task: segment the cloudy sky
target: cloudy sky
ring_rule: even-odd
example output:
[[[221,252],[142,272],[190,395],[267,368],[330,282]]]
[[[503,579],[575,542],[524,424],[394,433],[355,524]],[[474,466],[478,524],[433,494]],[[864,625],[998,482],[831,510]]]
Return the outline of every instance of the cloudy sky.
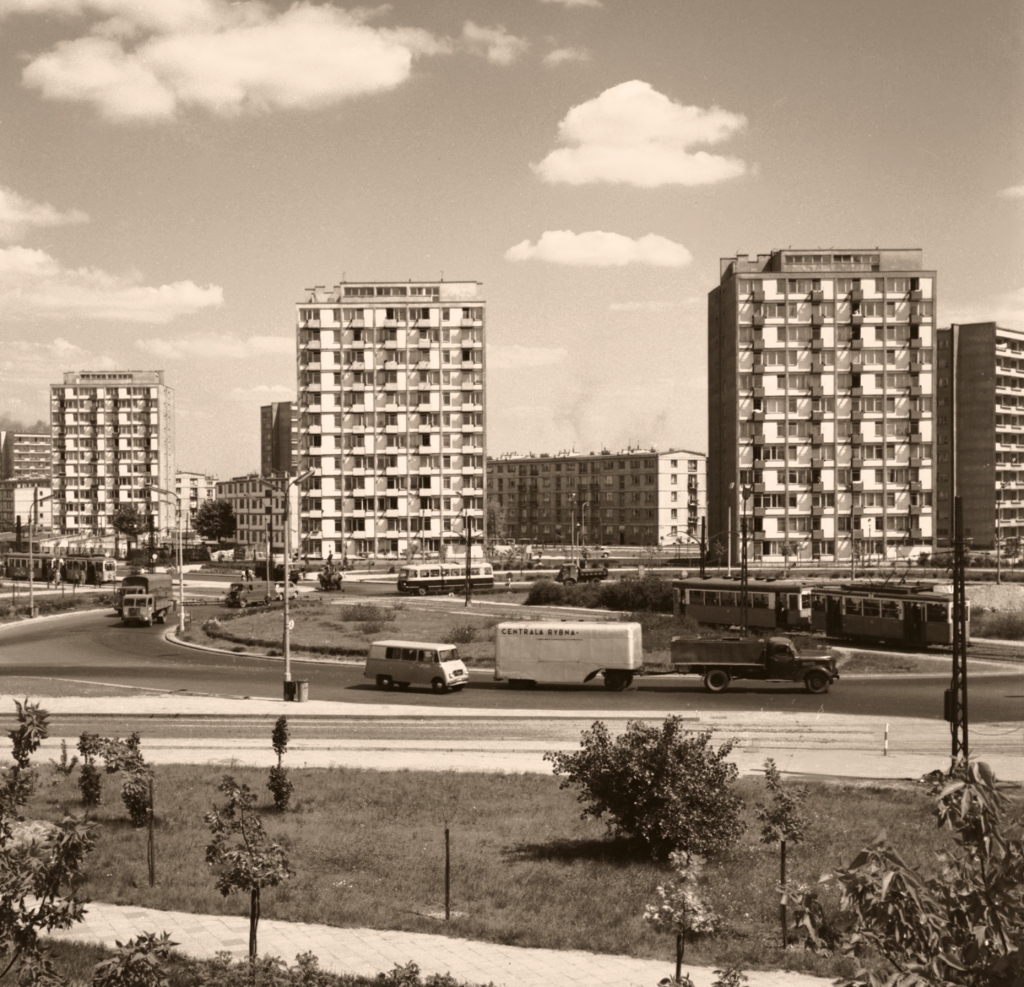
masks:
[[[0,413],[25,421],[48,415],[48,386],[66,370],[97,368],[163,369],[178,398],[178,466],[230,476],[259,466],[258,406],[294,395],[293,308],[307,286],[359,279],[479,279],[489,304],[489,452],[550,451],[644,444],[706,447],[705,304],[723,256],[788,247],[920,247],[939,275],[939,321],[991,318],[1024,327],[1023,7],[1015,0],[746,3],[739,0],[401,0],[381,7],[243,0],[0,0]]]

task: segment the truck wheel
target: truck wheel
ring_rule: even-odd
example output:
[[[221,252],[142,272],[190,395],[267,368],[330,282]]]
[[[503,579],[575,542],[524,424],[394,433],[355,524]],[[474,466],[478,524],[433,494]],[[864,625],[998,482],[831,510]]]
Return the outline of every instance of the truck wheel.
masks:
[[[393,688],[394,683],[390,675],[376,675],[376,687],[383,690],[388,690]]]
[[[156,616],[156,623],[160,624],[162,625],[166,623],[166,615],[163,613],[161,613]]]
[[[729,674],[723,669],[712,669],[705,674],[704,685],[707,691],[714,693],[718,693],[724,691],[728,686],[731,680]]]
[[[828,692],[830,684],[830,678],[823,670],[812,670],[806,674],[804,681],[805,686],[809,692],[816,694],[822,694]]]
[[[576,580],[574,579],[569,578],[564,580],[564,585],[568,586],[572,586],[576,584]]]
[[[422,586],[418,588],[417,592],[419,596],[426,596],[428,593],[427,587]]]
[[[632,683],[632,674],[626,671],[618,670],[609,670],[604,673],[604,687],[611,691],[623,691]]]
[[[440,677],[432,679],[431,686],[434,693],[441,694],[448,692],[448,688],[443,680]]]

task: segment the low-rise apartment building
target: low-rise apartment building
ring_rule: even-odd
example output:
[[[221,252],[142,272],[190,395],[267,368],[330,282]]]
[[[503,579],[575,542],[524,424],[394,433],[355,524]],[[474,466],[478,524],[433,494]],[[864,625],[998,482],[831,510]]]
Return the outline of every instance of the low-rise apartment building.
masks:
[[[37,531],[42,530],[49,531],[52,526],[51,488],[49,478],[13,478],[0,480],[0,531],[16,531],[20,519],[23,538],[27,538],[28,528],[35,500],[34,523]]]
[[[48,478],[51,474],[52,466],[52,445],[50,435],[45,433],[26,433],[7,431],[0,433],[0,479],[43,476]]]
[[[216,482],[216,499],[226,501],[231,505],[236,521],[235,540],[238,546],[251,548],[257,553],[265,553],[269,536],[273,554],[282,554],[284,550],[285,513],[284,496],[285,479],[267,478],[256,472]],[[290,547],[293,554],[308,554],[307,547],[299,541],[299,492],[296,484],[288,484],[289,501],[288,514]]]
[[[183,519],[183,528],[187,531],[194,530],[196,513],[201,505],[216,498],[216,477],[204,473],[185,471],[178,471],[175,475],[175,484],[174,489],[179,498],[185,513]]]

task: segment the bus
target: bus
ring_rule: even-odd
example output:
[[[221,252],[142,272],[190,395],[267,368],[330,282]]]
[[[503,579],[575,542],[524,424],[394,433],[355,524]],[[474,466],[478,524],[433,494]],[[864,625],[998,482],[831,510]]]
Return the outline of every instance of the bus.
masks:
[[[908,646],[951,645],[953,640],[953,600],[952,585],[918,583],[910,585],[832,585],[815,587],[812,591],[812,628],[833,637],[894,641]],[[966,641],[970,641],[970,605],[968,601],[966,617]]]
[[[423,596],[433,593],[456,593],[464,589],[466,584],[466,569],[465,565],[433,562],[425,562],[404,566],[399,569],[397,587],[399,592]],[[494,585],[493,566],[485,562],[470,562],[469,577],[472,589],[492,589]]]
[[[747,605],[746,622],[748,627],[786,630],[808,629],[811,625],[811,589],[799,581],[749,579],[747,585]],[[673,581],[673,586],[680,590],[683,614],[703,623],[732,626],[743,624],[743,607],[740,583],[737,578],[695,578]]]

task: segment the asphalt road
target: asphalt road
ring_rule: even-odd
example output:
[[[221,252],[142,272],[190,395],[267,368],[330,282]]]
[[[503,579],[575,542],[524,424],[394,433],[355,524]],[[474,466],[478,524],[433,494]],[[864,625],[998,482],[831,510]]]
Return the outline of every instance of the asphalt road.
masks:
[[[350,703],[388,703],[418,707],[493,709],[550,709],[587,711],[614,708],[637,712],[736,711],[821,712],[942,719],[942,694],[948,683],[947,675],[841,679],[827,695],[813,695],[793,684],[733,683],[724,694],[708,695],[697,677],[656,677],[641,679],[633,690],[610,694],[599,684],[542,687],[520,692],[478,673],[462,692],[439,697],[421,689],[381,693],[362,674],[361,666],[293,661],[293,678],[308,679],[311,698]],[[163,639],[164,627],[123,627],[111,611],[36,621],[0,631],[0,691],[7,676],[40,676],[168,690],[239,696],[281,697],[282,661],[206,653],[170,644]],[[1024,720],[1024,669],[1017,673],[977,676],[970,681],[970,714],[972,722],[1003,722]],[[195,620],[202,620],[217,609],[195,608]]]

